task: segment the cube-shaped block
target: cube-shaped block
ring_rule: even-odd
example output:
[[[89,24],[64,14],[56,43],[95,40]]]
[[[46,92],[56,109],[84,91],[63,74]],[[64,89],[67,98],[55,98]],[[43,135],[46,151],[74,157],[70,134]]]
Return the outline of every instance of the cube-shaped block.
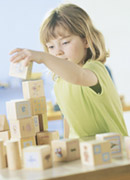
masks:
[[[11,135],[10,134],[10,130],[5,131],[1,132],[0,133],[0,139],[3,139],[1,140],[6,141],[10,139]]]
[[[111,144],[111,153],[112,157],[121,157],[122,155],[122,151],[123,153],[122,148],[123,148],[122,145],[122,137],[119,133],[109,132],[111,133],[96,134],[96,139],[101,140],[106,140],[110,142]]]
[[[56,140],[52,141],[52,147],[53,161],[69,161],[76,160],[80,158],[80,154],[79,139],[63,139],[59,140]]]
[[[125,146],[127,157],[129,160],[130,158],[130,136],[125,136],[124,138]]]
[[[24,59],[23,61],[16,63],[10,63],[9,77],[10,76],[11,76],[23,79],[30,79],[31,78],[32,68],[32,63],[30,63],[26,68],[24,65],[25,61],[24,63]]]
[[[5,115],[0,115],[0,131],[10,130],[9,129],[9,125]]]
[[[83,164],[90,165],[99,165],[111,163],[111,153],[110,142],[101,140],[102,141],[98,140],[94,140],[90,141],[82,142],[80,144],[80,150],[81,160]]]
[[[33,147],[35,146],[28,147],[23,149],[23,165],[25,169],[38,170],[43,170],[49,168],[53,167],[52,166],[52,161],[51,150],[50,145],[44,145],[40,146],[37,146]]]
[[[9,120],[14,120],[28,118],[32,116],[31,111],[30,101],[25,100],[21,99],[23,100],[13,100],[6,102],[6,106],[7,116]]]
[[[32,121],[33,119],[34,123],[35,135],[37,132],[41,132],[40,131],[39,119],[38,115],[34,115],[36,116],[32,116]]]
[[[36,138],[37,145],[51,144],[52,139],[53,140],[55,140],[59,139],[59,132],[57,131],[43,131],[45,132],[41,132],[37,133]]]
[[[21,138],[35,136],[34,122],[33,122],[32,118],[28,118],[26,119],[19,120],[13,121],[11,121],[10,124],[11,138]]]
[[[6,159],[4,151],[4,145],[3,140],[0,139],[0,169],[6,168]]]
[[[44,95],[43,97],[42,97],[31,98],[30,100],[32,113],[33,117],[35,115],[41,114],[45,114],[47,111],[46,103],[46,99]]]
[[[44,131],[48,130],[48,124],[47,113],[46,112],[43,114],[38,115],[39,122],[40,130],[40,131]]]
[[[23,81],[22,84],[23,93],[24,99],[28,99],[36,97],[41,97],[46,95],[44,93],[43,80],[34,80],[32,81]]]

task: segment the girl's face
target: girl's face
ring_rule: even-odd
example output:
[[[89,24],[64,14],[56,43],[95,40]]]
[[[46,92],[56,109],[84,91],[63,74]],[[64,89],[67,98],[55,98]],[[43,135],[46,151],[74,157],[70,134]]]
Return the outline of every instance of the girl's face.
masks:
[[[60,58],[62,58],[66,60],[71,61],[82,66],[86,57],[87,51],[88,46],[85,39],[82,39],[78,36],[72,34],[67,31],[61,27],[56,27],[55,30],[56,38],[52,39],[48,42],[47,41],[46,47],[47,45],[48,51],[49,53]]]

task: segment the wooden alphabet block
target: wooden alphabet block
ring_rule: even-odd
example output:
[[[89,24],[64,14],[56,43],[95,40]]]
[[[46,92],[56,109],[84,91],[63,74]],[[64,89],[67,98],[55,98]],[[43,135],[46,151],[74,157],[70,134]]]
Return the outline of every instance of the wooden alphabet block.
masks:
[[[23,81],[22,84],[23,93],[24,99],[28,99],[36,97],[40,97],[45,96],[43,84],[43,80],[34,80],[32,81]]]
[[[11,138],[10,131],[11,130],[7,130],[7,131],[0,132],[0,139],[3,139],[1,140],[6,141],[10,139]]]
[[[3,140],[0,139],[0,169],[6,168],[6,159],[5,155],[4,150]]]
[[[40,131],[44,131],[48,130],[48,124],[47,113],[42,114],[38,115],[39,121]]]
[[[32,113],[33,117],[35,115],[41,114],[45,114],[47,111],[46,103],[46,99],[44,95],[43,97],[42,97],[31,98],[30,100]]]
[[[6,106],[7,116],[9,120],[14,120],[28,118],[32,116],[31,111],[30,101],[25,100],[21,99],[23,100],[13,100],[6,102]]]
[[[10,124],[11,138],[21,138],[35,136],[34,122],[33,122],[32,118],[26,118],[28,119],[24,119],[13,121],[11,121]]]
[[[96,134],[96,139],[101,140],[106,140],[110,142],[111,144],[111,153],[112,157],[121,157],[122,155],[122,151],[123,153],[122,148],[123,150],[122,143],[122,137],[119,133],[115,133],[111,132],[110,133]]]
[[[23,79],[30,79],[31,78],[32,68],[33,63],[30,63],[29,66],[25,67],[24,64],[24,60],[18,63],[10,63],[9,77],[10,76],[11,76]]]
[[[111,155],[110,142],[101,140],[94,140],[90,141],[82,142],[80,144],[80,150],[81,160],[83,164],[90,165],[101,165],[111,163]]]
[[[0,131],[4,131],[9,130],[9,125],[5,115],[0,115]]]
[[[45,132],[41,132],[37,133],[36,138],[37,145],[39,145],[50,144],[51,146],[51,141],[54,140],[59,139],[59,132],[57,131],[43,131]]]
[[[19,149],[18,141],[14,140],[10,140],[6,142],[7,157],[8,165],[9,170],[14,170],[21,169],[21,161]]]
[[[34,123],[35,135],[37,132],[41,132],[40,131],[39,119],[38,115],[34,115],[36,116],[32,116],[32,121],[33,119]]]
[[[124,137],[125,146],[127,157],[129,160],[130,158],[130,136],[125,136],[127,137]]]
[[[35,146],[28,147],[23,149],[23,164],[25,165],[23,165],[25,169],[38,170],[43,170],[49,168],[53,167],[52,166],[52,161],[51,150],[50,145],[44,145],[40,146],[37,146],[33,147]]]
[[[54,140],[51,142],[52,148],[53,161],[71,161],[76,160],[80,158],[80,154],[79,139],[63,139],[59,140]]]

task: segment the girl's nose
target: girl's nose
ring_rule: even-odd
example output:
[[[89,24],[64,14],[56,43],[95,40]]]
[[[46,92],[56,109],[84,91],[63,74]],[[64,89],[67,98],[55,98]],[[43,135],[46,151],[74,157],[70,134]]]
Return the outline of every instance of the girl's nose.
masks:
[[[56,51],[56,56],[60,56],[64,54],[63,50],[58,48]]]

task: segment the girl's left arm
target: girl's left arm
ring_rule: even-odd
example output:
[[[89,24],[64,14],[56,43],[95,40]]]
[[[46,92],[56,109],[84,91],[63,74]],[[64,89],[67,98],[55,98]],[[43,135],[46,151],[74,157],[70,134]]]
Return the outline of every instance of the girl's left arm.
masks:
[[[11,62],[16,63],[22,60],[25,60],[25,66],[28,66],[29,62],[33,61],[39,64],[43,63],[44,64],[52,71],[56,74],[58,75],[65,80],[71,83],[80,85],[85,86],[94,86],[98,81],[96,75],[91,71],[87,69],[82,68],[78,65],[70,61],[64,60],[66,59],[59,58],[48,53],[44,52],[28,50],[29,49],[23,49],[17,48],[10,52],[10,55],[13,55],[10,60]]]

